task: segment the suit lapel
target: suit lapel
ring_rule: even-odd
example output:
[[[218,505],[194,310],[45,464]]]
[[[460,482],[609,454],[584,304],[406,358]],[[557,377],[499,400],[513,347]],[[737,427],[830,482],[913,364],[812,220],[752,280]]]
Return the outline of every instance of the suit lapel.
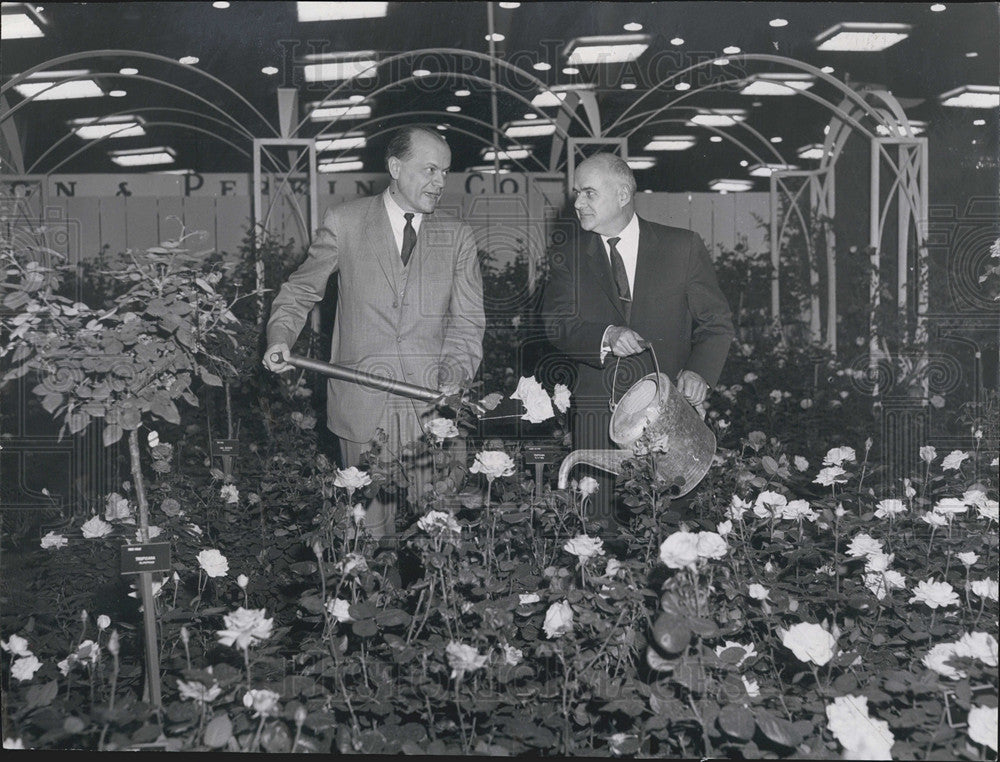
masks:
[[[592,233],[587,236],[587,240],[585,244],[587,261],[595,277],[611,303],[624,320],[626,316],[614,285],[613,276],[608,258],[601,241],[599,235]]]
[[[391,289],[395,292],[396,288],[395,284],[402,274],[402,264],[381,195],[374,197],[374,202],[369,211],[365,226],[365,240],[372,255],[378,263]]]
[[[639,234],[635,283],[633,290],[632,313],[641,312],[646,308],[647,295],[656,293],[663,283],[662,265],[663,261],[662,252],[658,251],[655,233],[649,224],[639,217]]]

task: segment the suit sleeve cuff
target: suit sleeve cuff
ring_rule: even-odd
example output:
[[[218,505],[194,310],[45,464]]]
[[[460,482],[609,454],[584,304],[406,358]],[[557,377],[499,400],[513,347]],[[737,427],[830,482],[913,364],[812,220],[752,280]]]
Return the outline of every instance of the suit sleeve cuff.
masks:
[[[602,335],[600,351],[600,362],[604,364],[606,357],[611,350],[610,344],[608,340],[608,331],[614,326],[609,325]]]

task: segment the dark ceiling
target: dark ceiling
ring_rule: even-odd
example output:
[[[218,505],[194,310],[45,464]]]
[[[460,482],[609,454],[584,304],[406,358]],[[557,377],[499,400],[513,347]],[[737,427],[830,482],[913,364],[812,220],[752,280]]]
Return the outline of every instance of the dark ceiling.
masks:
[[[45,37],[3,41],[3,82],[32,67],[73,53],[136,50],[173,59],[193,55],[201,60],[193,67],[128,54],[92,55],[45,68],[92,70],[105,90],[125,89],[126,96],[28,103],[17,109],[22,97],[7,90],[27,170],[42,172],[119,172],[106,153],[112,149],[168,144],[177,152],[176,167],[204,172],[249,172],[252,137],[275,137],[278,87],[298,87],[300,105],[324,98],[337,83],[305,84],[300,62],[307,53],[375,50],[381,58],[434,47],[487,54],[487,2],[390,3],[386,18],[299,23],[294,2],[235,2],[221,10],[206,2],[132,2],[128,3],[41,3]],[[664,77],[694,63],[722,56],[725,46],[740,46],[727,67],[705,67],[693,87],[759,72],[794,71],[787,66],[743,59],[742,54],[782,55],[817,67],[832,66],[838,80],[884,86],[902,102],[909,118],[926,122],[932,156],[962,158],[972,171],[996,176],[998,110],[941,107],[938,96],[961,85],[995,85],[1000,81],[998,3],[947,3],[945,11],[933,12],[930,3],[544,2],[505,9],[493,4],[498,54],[549,85],[593,81],[604,128],[618,136],[623,127],[609,128],[619,115]],[[656,119],[681,120],[648,124],[629,138],[629,155],[655,155],[656,167],[636,173],[642,189],[704,191],[713,177],[747,178],[746,153],[728,141],[710,142],[711,130],[683,125],[691,106],[748,108],[747,125],[781,143],[755,144],[759,151],[777,150],[786,162],[814,166],[795,157],[797,147],[821,141],[831,112],[805,97],[747,97],[728,84],[693,93]],[[471,77],[490,79],[486,60],[458,54],[407,56],[383,67],[375,84],[343,89],[337,95],[368,94],[424,66],[432,76],[391,87],[374,97],[368,145],[361,153],[365,171],[381,171],[385,129],[413,120],[446,125],[456,172],[481,163],[480,150],[491,142],[491,130],[466,118],[491,123],[491,90]],[[633,64],[583,67],[577,76],[564,74],[564,45],[577,36],[622,34],[628,22],[638,22],[652,38],[649,49]],[[912,24],[911,36],[882,52],[818,52],[813,38],[839,22],[890,22]],[[143,115],[148,136],[87,143],[73,135],[52,149],[69,131],[67,120],[123,112]],[[686,151],[654,153],[642,150],[654,133],[694,133],[698,145]],[[541,163],[529,158],[513,169],[545,170],[552,138],[524,139]],[[496,100],[500,125],[531,109],[502,90]],[[498,79],[530,100],[538,90],[533,82],[499,67]],[[654,109],[681,95],[670,86],[645,98],[639,110]],[[822,81],[809,92],[837,104],[842,96]],[[299,137],[313,137],[322,125],[305,121]],[[752,143],[742,126],[726,131]],[[531,69],[536,62],[551,62],[548,72]],[[140,70],[136,76],[118,74],[127,65]],[[770,19],[786,18],[787,26],[772,28]],[[207,72],[236,92],[198,75]],[[280,71],[271,77],[260,71],[269,64]],[[471,89],[469,97],[455,98],[455,89]],[[623,91],[621,83],[634,79],[637,88]],[[448,105],[460,105],[461,113],[445,112]],[[258,117],[236,93],[261,113]]]

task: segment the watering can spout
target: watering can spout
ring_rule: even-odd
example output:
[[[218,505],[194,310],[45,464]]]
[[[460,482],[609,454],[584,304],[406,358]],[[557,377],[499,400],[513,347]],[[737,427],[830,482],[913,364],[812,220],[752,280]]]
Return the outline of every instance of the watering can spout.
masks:
[[[581,463],[616,475],[620,472],[622,462],[631,456],[631,452],[620,450],[581,449],[573,451],[563,460],[559,470],[558,479],[558,488],[565,490],[567,486],[569,473],[573,467]]]

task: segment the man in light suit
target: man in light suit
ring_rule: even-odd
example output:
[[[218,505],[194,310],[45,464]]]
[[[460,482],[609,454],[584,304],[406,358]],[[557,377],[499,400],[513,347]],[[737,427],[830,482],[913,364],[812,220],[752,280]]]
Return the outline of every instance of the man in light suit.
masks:
[[[482,357],[482,339],[485,327],[481,274],[472,230],[460,220],[434,213],[442,194],[451,159],[451,150],[436,132],[419,127],[407,127],[392,136],[385,155],[391,180],[388,189],[380,195],[352,201],[328,210],[304,261],[282,287],[274,301],[268,326],[264,366],[278,373],[292,368],[285,361],[313,305],[323,297],[328,278],[337,272],[339,283],[330,362],[451,394],[474,377]],[[421,437],[421,418],[430,412],[428,405],[346,381],[330,379],[327,388],[327,427],[339,438],[343,466],[356,465],[379,428],[386,432],[392,450]],[[394,536],[396,505],[393,499],[376,499],[369,507],[365,525],[375,537]],[[410,486],[421,490],[430,474],[426,468],[409,472]]]
[[[614,154],[602,153],[583,161],[576,170],[573,189],[574,205],[582,231],[551,257],[550,277],[543,299],[543,319],[549,340],[575,363],[577,371],[571,420],[574,448],[617,449],[609,436],[610,400],[616,401],[640,378],[654,370],[645,342],[652,344],[661,371],[670,377],[682,395],[704,415],[702,406],[708,391],[718,380],[734,335],[730,307],[718,286],[707,249],[699,235],[689,230],[661,225],[639,218],[634,211],[635,178],[626,162]],[[603,472],[595,472],[600,488],[594,508],[606,531],[614,531],[613,480]]]

